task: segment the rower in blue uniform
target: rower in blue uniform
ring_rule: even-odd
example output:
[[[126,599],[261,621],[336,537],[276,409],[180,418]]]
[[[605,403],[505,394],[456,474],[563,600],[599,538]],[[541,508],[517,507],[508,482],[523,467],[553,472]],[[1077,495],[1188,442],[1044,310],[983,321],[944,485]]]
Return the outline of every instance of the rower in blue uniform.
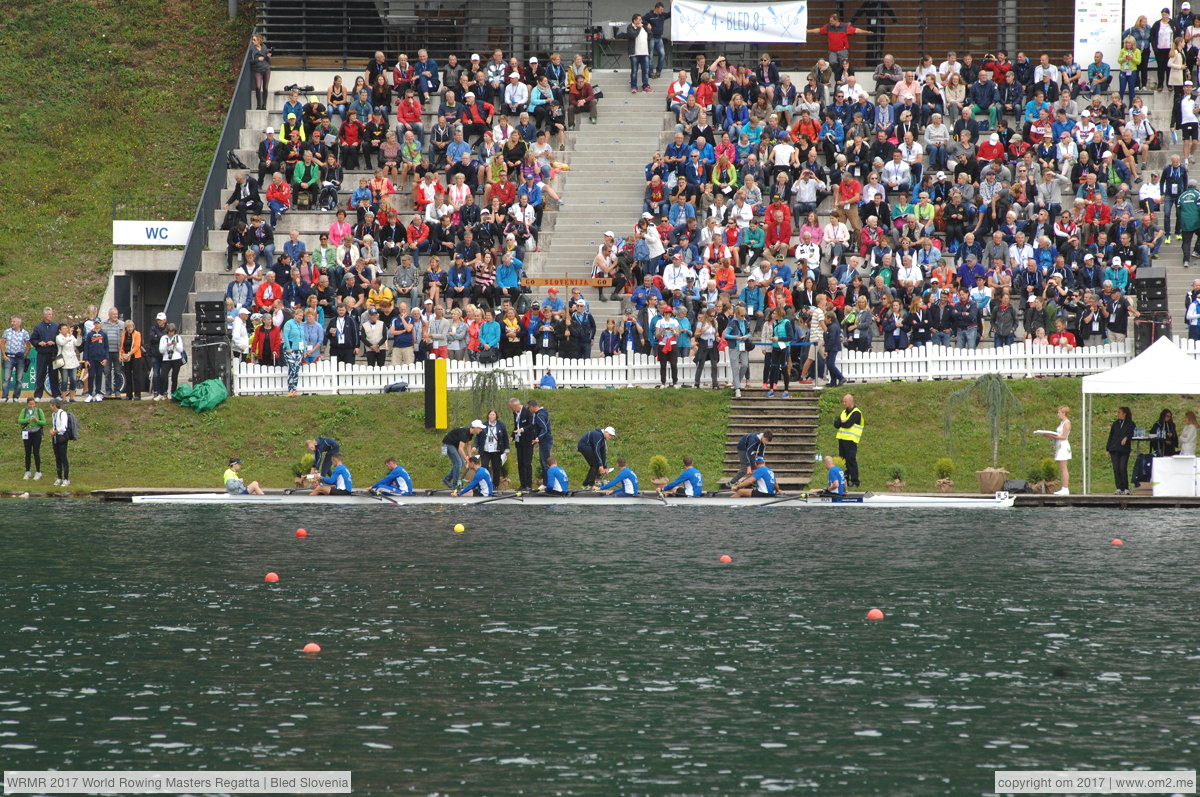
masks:
[[[389,473],[369,488],[369,493],[376,494],[411,496],[413,493],[412,481],[408,472],[393,458],[388,458],[385,462],[385,466],[389,468]]]
[[[617,463],[619,470],[614,478],[606,484],[597,488],[605,494],[620,497],[635,497],[639,495],[638,479],[635,473],[628,467],[624,458],[618,458]]]
[[[479,456],[472,456],[468,461],[465,475],[470,479],[464,487],[453,494],[459,497],[470,494],[477,496],[489,497],[493,495],[493,487],[491,475],[486,467],[481,466]]]
[[[674,491],[675,496],[694,497],[699,497],[703,495],[703,478],[701,472],[695,467],[693,457],[685,456],[682,461],[685,468],[679,477],[662,488],[662,493],[670,493]]]
[[[547,459],[549,467],[546,476],[546,486],[542,493],[552,495],[569,495],[569,481],[566,471],[558,465],[557,459],[554,456]]]
[[[846,492],[846,478],[843,469],[835,464],[833,457],[828,455],[824,457],[824,463],[828,471],[828,486],[824,492],[828,494],[839,496],[844,496]]]
[[[776,495],[776,480],[773,471],[766,466],[764,458],[760,456],[755,458],[753,472],[744,478],[734,486],[734,497],[771,497]]]
[[[353,486],[350,472],[343,462],[341,452],[332,454],[330,458],[332,467],[330,475],[320,479],[309,495],[322,495],[348,496],[352,494]]]

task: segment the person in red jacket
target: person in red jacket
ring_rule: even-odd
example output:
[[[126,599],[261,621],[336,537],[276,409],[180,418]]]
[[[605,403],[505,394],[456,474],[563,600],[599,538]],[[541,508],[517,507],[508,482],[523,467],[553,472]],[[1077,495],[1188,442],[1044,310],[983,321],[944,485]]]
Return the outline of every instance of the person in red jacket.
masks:
[[[282,343],[280,329],[274,325],[272,314],[268,311],[262,314],[261,325],[255,331],[250,344],[250,350],[256,362],[261,365],[268,366],[277,366],[283,364],[281,353]]]
[[[828,19],[827,24],[817,28],[809,29],[807,33],[818,33],[826,35],[828,43],[828,62],[833,69],[836,79],[840,82],[845,64],[849,61],[849,36],[862,33],[871,34],[870,30],[863,28],[857,28],[847,23],[843,23],[837,13],[832,13]]]
[[[508,179],[507,170],[502,170],[497,181],[489,184],[485,192],[485,204],[490,207],[493,198],[498,199],[504,208],[516,202],[517,196],[517,189],[515,184]]]
[[[478,102],[473,92],[468,92],[464,97],[464,104],[461,117],[462,128],[464,137],[478,136],[477,144],[482,140],[483,134],[490,129],[495,108],[490,103]]]
[[[283,288],[275,281],[275,274],[273,270],[267,269],[264,275],[264,280],[259,286],[255,294],[255,303],[261,312],[269,313],[275,301],[283,298]]]
[[[767,208],[766,216],[764,257],[771,255],[787,255],[792,234],[790,210],[780,208],[779,204],[773,204]]]
[[[422,106],[415,96],[415,92],[411,89],[407,89],[397,108],[397,122],[396,133],[399,140],[403,141],[404,133],[411,130],[423,149],[425,144],[424,129],[421,122]]]
[[[584,75],[578,75],[574,84],[570,86],[568,101],[568,124],[572,129],[576,128],[576,119],[577,115],[584,112],[588,113],[589,121],[595,124],[597,120],[596,111],[596,100],[592,86],[585,80]]]
[[[363,124],[358,118],[356,110],[349,110],[347,120],[339,127],[338,136],[342,162],[345,170],[358,170],[359,160],[365,135],[365,129]]]
[[[405,251],[412,255],[414,267],[419,271],[420,267],[419,257],[421,253],[429,253],[430,249],[429,236],[431,231],[420,214],[414,214],[406,230]]]

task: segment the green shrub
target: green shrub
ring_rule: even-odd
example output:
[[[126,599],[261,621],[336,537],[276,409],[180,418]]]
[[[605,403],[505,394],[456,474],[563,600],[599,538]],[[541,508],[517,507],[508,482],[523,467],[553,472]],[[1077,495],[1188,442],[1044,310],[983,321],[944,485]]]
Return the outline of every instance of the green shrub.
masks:
[[[655,455],[650,458],[649,465],[652,477],[659,479],[667,477],[669,470],[669,463],[666,457],[662,455]]]
[[[934,469],[937,479],[952,479],[956,471],[956,465],[952,459],[948,457],[944,457],[937,460],[934,465]]]
[[[1059,469],[1057,463],[1053,458],[1048,457],[1040,460],[1039,467],[1042,480],[1047,482],[1057,480],[1060,476]]]
[[[887,471],[890,481],[904,481],[905,471],[899,464],[894,464],[887,467]]]
[[[314,458],[313,454],[309,453],[304,456],[301,460],[292,464],[291,469],[293,476],[299,477],[308,474],[312,469]]]

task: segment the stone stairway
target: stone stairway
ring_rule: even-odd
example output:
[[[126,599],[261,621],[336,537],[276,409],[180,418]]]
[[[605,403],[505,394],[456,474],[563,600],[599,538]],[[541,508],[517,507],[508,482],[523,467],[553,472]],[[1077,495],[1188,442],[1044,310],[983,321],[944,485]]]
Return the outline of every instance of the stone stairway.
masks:
[[[567,177],[567,202],[559,209],[549,244],[542,246],[544,257],[529,270],[530,276],[547,278],[562,277],[575,278],[590,277],[593,260],[607,230],[612,230],[619,238],[630,235],[641,214],[645,187],[644,168],[661,144],[661,137],[668,121],[665,112],[665,91],[670,79],[662,78],[652,82],[655,92],[629,93],[626,73],[603,72],[596,79],[604,87],[606,95],[598,104],[598,122],[594,126],[581,118]],[[583,289],[599,327],[603,328],[606,319],[619,316],[620,303],[599,301],[596,289]],[[545,288],[539,288],[534,295],[545,295]]]
[[[784,490],[805,488],[809,483],[813,473],[819,415],[818,406],[820,395],[816,390],[797,387],[791,391],[791,398],[781,398],[778,393],[770,399],[761,388],[744,388],[742,397],[732,399],[728,421],[724,465],[724,475],[726,480],[741,474],[737,453],[737,443],[746,433],[771,431],[774,439],[767,445],[766,462],[775,473],[779,488]]]

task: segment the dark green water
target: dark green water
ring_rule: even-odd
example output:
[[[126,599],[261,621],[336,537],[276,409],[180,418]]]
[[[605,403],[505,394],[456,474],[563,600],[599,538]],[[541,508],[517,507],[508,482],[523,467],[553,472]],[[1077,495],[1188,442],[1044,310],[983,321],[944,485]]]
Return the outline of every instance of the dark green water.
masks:
[[[976,795],[989,793],[995,768],[1192,769],[1200,758],[1200,579],[1194,514],[1018,510],[1008,513],[765,512],[475,509],[412,511],[393,508],[272,512],[11,500],[0,505],[0,759],[6,769],[352,769],[358,794],[729,794],[780,791],[826,795]],[[862,620],[871,605],[888,613],[881,624]],[[298,652],[310,640],[325,648],[316,658]],[[262,583],[268,570],[281,574],[277,586]]]

